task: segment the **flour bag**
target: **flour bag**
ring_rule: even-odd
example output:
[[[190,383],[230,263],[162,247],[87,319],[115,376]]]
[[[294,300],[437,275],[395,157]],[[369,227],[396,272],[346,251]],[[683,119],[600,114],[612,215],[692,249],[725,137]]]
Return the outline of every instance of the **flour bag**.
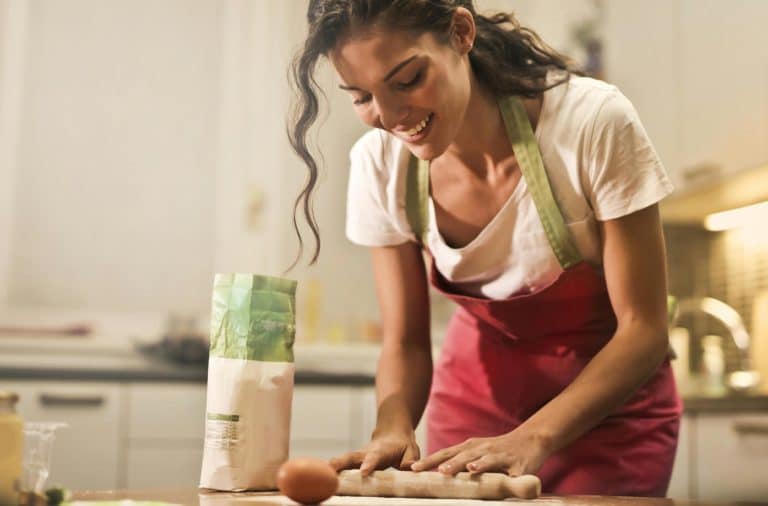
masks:
[[[213,287],[209,361],[207,386],[206,427],[200,486],[216,490],[237,491],[249,489],[263,490],[276,488],[275,478],[278,467],[288,458],[291,409],[294,374],[293,344],[295,335],[295,281],[278,278],[237,273],[238,274],[216,274]]]

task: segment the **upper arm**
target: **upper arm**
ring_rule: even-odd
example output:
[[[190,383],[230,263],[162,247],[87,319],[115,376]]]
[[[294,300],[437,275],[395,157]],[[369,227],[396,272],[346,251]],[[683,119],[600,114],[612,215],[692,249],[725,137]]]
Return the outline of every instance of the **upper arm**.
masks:
[[[587,198],[597,219],[603,221],[612,220],[644,209],[658,202],[673,191],[673,186],[632,103],[617,90],[609,95],[593,118],[591,134],[585,143],[585,154],[584,169],[581,175]]]
[[[620,218],[599,222],[603,247],[603,265],[610,299],[618,320],[619,326],[639,323],[643,325],[648,325],[666,341],[667,318],[666,291],[666,261],[663,234],[657,205],[652,205]]]
[[[412,242],[397,245],[371,248],[376,290],[380,309],[385,343],[418,344],[429,346],[430,341],[429,328],[429,299],[424,260],[419,245]]]

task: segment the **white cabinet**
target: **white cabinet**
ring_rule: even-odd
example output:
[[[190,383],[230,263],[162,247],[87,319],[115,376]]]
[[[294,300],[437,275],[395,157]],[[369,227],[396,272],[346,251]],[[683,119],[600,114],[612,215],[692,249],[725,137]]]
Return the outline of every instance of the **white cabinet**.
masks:
[[[52,470],[48,485],[61,484],[72,489],[94,489],[176,487],[195,487],[199,482],[204,440],[206,384],[58,382],[54,385],[45,381],[0,382],[0,388],[18,392],[20,396],[19,411],[26,421],[51,421],[68,423],[68,427],[57,432],[54,446]],[[375,394],[372,386],[326,385],[296,385],[294,391],[290,450],[291,456],[314,456],[327,459],[360,447],[368,441],[375,422]]]
[[[111,383],[58,382],[34,381],[19,381],[10,383],[3,382],[0,387],[17,392],[20,398],[18,409],[26,422],[66,422],[69,426],[56,432],[52,456],[51,473],[47,484],[61,484],[72,489],[98,488],[103,489],[115,488],[119,485],[120,455],[119,443],[120,436],[126,429],[122,413],[123,392],[119,384]]]
[[[768,65],[768,31],[764,27],[768,14],[768,1],[691,0],[649,0],[642,2],[618,1],[606,3],[605,39],[607,79],[617,85],[634,103],[651,138],[679,191],[690,185],[768,163]]]
[[[151,445],[133,444],[128,447],[126,453],[126,472],[125,487],[134,489],[147,488],[174,488],[197,487],[199,483],[203,450],[203,441],[194,446],[183,444],[179,445],[156,443]]]
[[[125,482],[120,485],[130,488],[172,487],[194,487],[198,485],[203,451],[206,386],[202,384],[145,383],[126,385],[127,409],[127,433],[124,441],[126,464]]]
[[[682,124],[681,143],[683,151],[682,167],[708,166],[721,167],[723,174],[764,165],[768,160],[768,95],[768,33],[765,29],[765,21],[768,17],[768,3],[759,1],[725,2],[721,0],[682,0],[681,4],[681,51],[679,63],[681,71],[680,96]]]
[[[691,455],[692,447],[690,439],[691,437],[691,417],[685,414],[681,420],[680,430],[677,450],[670,484],[668,489],[667,496],[674,499],[683,500],[691,500]]]
[[[306,386],[296,385],[293,396],[290,453],[291,457],[302,456],[312,456],[326,459],[338,456],[346,452],[356,449],[361,444],[362,403],[359,388],[350,386]]]
[[[699,500],[716,501],[762,501],[768,498],[768,414],[704,414],[697,416],[695,440],[696,447],[695,480]]]

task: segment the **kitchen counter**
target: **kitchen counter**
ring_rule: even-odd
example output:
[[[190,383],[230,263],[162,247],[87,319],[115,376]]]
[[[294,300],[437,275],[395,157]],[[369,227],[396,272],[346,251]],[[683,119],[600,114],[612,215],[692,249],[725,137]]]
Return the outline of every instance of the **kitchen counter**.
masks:
[[[683,501],[659,498],[614,497],[608,496],[546,496],[533,500],[484,501],[480,500],[434,499],[389,498],[339,496],[334,496],[321,504],[329,506],[400,506],[404,505],[445,506],[487,506],[517,504],[524,504],[534,506],[694,506],[721,506],[743,504],[768,505],[768,503],[709,502]],[[236,506],[243,505],[284,506],[297,504],[284,496],[269,492],[239,493],[203,492],[195,489],[167,490],[140,490],[93,491],[76,493],[74,500],[122,500],[126,499],[152,501],[161,501],[188,506]]]
[[[157,356],[147,355],[131,350],[112,350],[107,352],[96,350],[74,354],[67,352],[55,351],[42,353],[34,350],[15,350],[9,353],[0,346],[0,379],[45,380],[156,382],[205,383],[207,379],[207,364],[181,364]],[[297,357],[295,383],[300,384],[327,385],[374,385],[373,373],[357,371],[352,368],[342,366],[323,368],[314,363],[305,363]]]
[[[684,401],[684,410],[689,413],[706,412],[710,413],[725,412],[736,412],[759,411],[768,412],[768,389],[764,384],[762,386],[753,390],[742,392],[732,392],[710,393],[702,391],[694,391],[682,392],[681,395]]]
[[[138,352],[138,342],[126,340],[71,339],[65,343],[61,338],[4,339],[0,340],[0,379],[98,381],[206,383],[207,378],[207,364],[187,365],[175,363],[160,356]],[[300,343],[295,346],[296,373],[295,384],[303,385],[373,386],[379,347],[375,344],[338,345],[328,344]],[[681,389],[685,412],[713,412],[768,411],[768,386],[764,382],[761,387],[745,392],[711,392],[693,387]],[[432,352],[436,357],[440,351],[436,349]]]

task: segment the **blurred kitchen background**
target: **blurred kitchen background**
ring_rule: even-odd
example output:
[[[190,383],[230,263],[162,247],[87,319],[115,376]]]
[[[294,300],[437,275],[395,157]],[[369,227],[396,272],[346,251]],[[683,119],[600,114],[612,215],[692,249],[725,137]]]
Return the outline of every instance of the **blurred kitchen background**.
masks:
[[[195,485],[199,471],[205,387],[205,340],[213,273],[236,271],[291,277],[298,280],[297,380],[291,452],[329,456],[364,442],[375,419],[372,385],[380,328],[368,253],[345,239],[344,228],[349,147],[365,131],[325,63],[318,70],[328,98],[313,138],[324,158],[314,205],[323,238],[319,263],[285,272],[298,251],[292,220],[293,203],[304,183],[305,169],[289,148],[284,131],[291,97],[286,69],[304,34],[304,0],[0,0],[0,388],[21,392],[24,418],[65,421],[71,426],[59,432],[52,479],[74,488]],[[662,205],[668,251],[670,291],[681,303],[679,317],[671,326],[686,414],[671,495],[678,498],[751,499],[768,497],[768,395],[755,374],[732,377],[732,373],[756,371],[768,380],[768,90],[768,0],[480,0],[478,10],[509,9],[556,48],[576,59],[587,72],[617,85],[631,99],[676,185],[676,193]],[[437,348],[452,306],[433,296],[433,339]],[[731,477],[715,473],[725,459],[734,469]]]

